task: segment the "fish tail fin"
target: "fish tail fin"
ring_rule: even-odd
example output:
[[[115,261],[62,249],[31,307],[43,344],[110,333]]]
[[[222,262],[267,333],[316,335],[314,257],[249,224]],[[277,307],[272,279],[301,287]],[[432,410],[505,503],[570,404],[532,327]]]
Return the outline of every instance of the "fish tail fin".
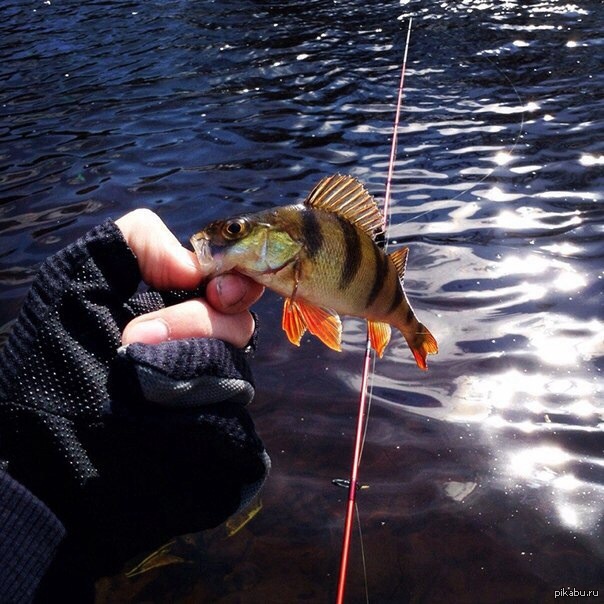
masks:
[[[412,309],[407,302],[399,308],[399,320],[396,325],[403,335],[412,353],[419,368],[423,370],[427,370],[427,363],[426,359],[428,354],[438,354],[438,345],[436,340],[426,326],[417,319]]]
[[[398,320],[398,327],[405,338],[419,368],[423,370],[427,370],[427,363],[426,358],[428,354],[438,354],[438,348],[437,341],[424,324],[418,321],[403,291],[403,302],[395,312]],[[408,255],[408,248],[404,247],[391,253],[389,256],[396,268],[401,287],[404,278]]]
[[[418,328],[413,338],[406,339],[419,368],[423,370],[428,370],[426,358],[428,354],[438,354],[438,345],[436,340],[429,330],[421,323],[417,322],[417,326]]]

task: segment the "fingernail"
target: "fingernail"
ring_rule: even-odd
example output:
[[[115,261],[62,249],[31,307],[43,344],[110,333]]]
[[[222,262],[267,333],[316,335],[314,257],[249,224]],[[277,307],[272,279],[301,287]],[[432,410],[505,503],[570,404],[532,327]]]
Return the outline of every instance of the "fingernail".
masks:
[[[127,328],[122,339],[123,343],[133,343],[135,342],[152,344],[162,342],[170,339],[170,330],[168,325],[163,319],[151,319],[132,324]]]
[[[216,277],[216,287],[219,299],[224,308],[229,308],[239,303],[244,298],[246,291],[241,279],[232,275],[227,274]]]

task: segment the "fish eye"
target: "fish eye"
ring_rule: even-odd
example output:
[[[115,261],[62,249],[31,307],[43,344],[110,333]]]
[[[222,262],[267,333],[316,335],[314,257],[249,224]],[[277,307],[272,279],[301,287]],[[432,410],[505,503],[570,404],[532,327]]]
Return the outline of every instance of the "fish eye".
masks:
[[[227,221],[224,225],[222,231],[223,236],[227,239],[233,240],[241,237],[245,235],[249,229],[249,223],[243,218],[237,218]]]

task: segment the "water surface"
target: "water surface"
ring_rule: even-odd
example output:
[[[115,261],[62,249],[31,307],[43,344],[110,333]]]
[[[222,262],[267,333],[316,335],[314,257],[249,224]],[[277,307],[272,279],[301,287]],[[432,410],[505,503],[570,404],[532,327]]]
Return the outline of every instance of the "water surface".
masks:
[[[354,534],[348,602],[550,602],[559,588],[603,589],[604,563],[602,516],[604,510],[603,365],[603,246],[602,7],[597,1],[418,2],[309,1],[302,3],[237,1],[9,2],[3,4],[0,41],[0,324],[6,333],[41,261],[101,221],[140,206],[156,210],[184,243],[195,229],[215,217],[298,201],[324,176],[338,171],[356,176],[381,200],[384,191],[396,94],[408,16],[413,22],[393,190],[390,242],[411,247],[405,287],[419,316],[436,336],[441,349],[427,373],[420,372],[399,335],[375,366],[371,414],[362,463],[359,514],[362,537]],[[179,538],[171,548],[183,560],[128,579],[116,576],[100,585],[99,601],[325,602],[334,600],[346,494],[331,481],[349,475],[365,335],[362,321],[345,320],[344,351],[337,355],[310,337],[296,350],[280,330],[281,301],[270,293],[257,306],[262,319],[261,345],[254,362],[258,391],[251,411],[273,460],[273,471],[262,495],[262,510],[240,531],[228,539],[223,528],[202,537]]]

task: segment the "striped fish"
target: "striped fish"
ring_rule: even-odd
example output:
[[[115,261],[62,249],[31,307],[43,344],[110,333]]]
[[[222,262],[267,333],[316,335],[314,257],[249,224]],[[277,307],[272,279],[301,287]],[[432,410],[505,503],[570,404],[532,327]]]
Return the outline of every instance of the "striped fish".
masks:
[[[353,177],[336,174],[321,180],[302,204],[285,206],[214,222],[190,238],[203,269],[209,277],[228,272],[240,272],[285,297],[282,325],[290,341],[298,346],[306,329],[331,348],[340,351],[342,329],[339,315],[351,315],[367,319],[370,342],[380,358],[391,338],[391,325],[402,332],[420,369],[427,369],[426,356],[438,352],[436,340],[424,325],[418,321],[407,299],[402,285],[408,254],[406,246],[387,255],[378,244],[384,238],[384,220],[375,201],[360,182]]]

